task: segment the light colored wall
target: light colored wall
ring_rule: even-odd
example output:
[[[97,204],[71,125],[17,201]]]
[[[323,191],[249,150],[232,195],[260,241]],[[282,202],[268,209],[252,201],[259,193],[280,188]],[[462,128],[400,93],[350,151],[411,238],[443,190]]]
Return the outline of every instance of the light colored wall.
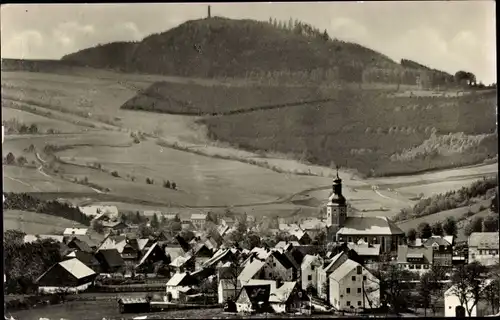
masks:
[[[363,267],[362,274],[358,274],[355,267],[351,272],[338,282],[330,277],[330,303],[340,310],[351,310],[351,305],[356,309],[363,308],[363,276],[367,277],[365,284],[365,291],[372,303],[372,307],[374,308],[378,307],[380,299],[380,292],[378,289],[377,279]],[[365,298],[365,308],[370,308],[369,302]],[[347,288],[350,288],[350,293],[347,293]],[[346,306],[348,301],[350,302],[350,306]],[[352,276],[355,276],[355,281],[352,280]],[[337,299],[338,304],[335,304],[335,299]],[[357,305],[359,300],[362,305]],[[358,288],[362,290],[358,294]],[[372,292],[371,288],[377,289]]]
[[[320,262],[322,261],[318,258],[310,264],[306,266],[301,266],[301,283],[302,289],[306,289],[310,282],[313,285],[317,292],[319,292],[318,287],[318,273],[320,272],[321,268],[322,267],[316,266],[318,265],[314,266],[314,270],[312,270],[313,266],[314,263],[315,265],[318,261]],[[308,280],[309,276],[311,276],[311,280]]]
[[[39,287],[38,291],[41,293],[55,293],[59,291],[65,291],[71,293],[77,293],[86,290],[91,285],[90,281],[89,283],[83,284],[79,286],[75,287],[55,287],[43,286]]]
[[[476,261],[482,264],[482,265],[489,266],[499,263],[499,251],[497,250],[481,250],[481,251],[476,248],[472,247],[469,247],[469,263],[475,261]]]
[[[456,306],[460,306],[461,305],[459,299],[456,295],[450,295],[445,297],[445,302],[444,300],[445,306],[445,317],[456,317],[455,312],[455,310]],[[472,310],[471,314],[472,318],[477,316],[477,309],[475,306]],[[469,309],[472,305],[472,301],[469,301],[468,306],[469,304]],[[466,317],[468,317],[467,308],[466,309]]]
[[[325,282],[326,284],[327,280],[327,275],[325,271],[321,269],[321,270],[318,271],[318,279],[317,283],[318,289],[318,296],[323,299],[326,299],[327,297],[327,292],[323,292],[323,287]]]
[[[286,304],[282,303],[271,303],[271,306],[274,311],[274,312],[279,313],[285,313],[286,311]]]
[[[242,304],[238,303],[236,304],[237,312],[251,312],[251,305],[249,304]]]

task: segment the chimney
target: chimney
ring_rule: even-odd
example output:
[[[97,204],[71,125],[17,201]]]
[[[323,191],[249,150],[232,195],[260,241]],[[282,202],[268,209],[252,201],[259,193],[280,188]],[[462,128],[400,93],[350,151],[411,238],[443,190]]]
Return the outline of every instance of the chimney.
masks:
[[[253,254],[250,258],[250,263],[252,263],[254,259],[254,258]]]

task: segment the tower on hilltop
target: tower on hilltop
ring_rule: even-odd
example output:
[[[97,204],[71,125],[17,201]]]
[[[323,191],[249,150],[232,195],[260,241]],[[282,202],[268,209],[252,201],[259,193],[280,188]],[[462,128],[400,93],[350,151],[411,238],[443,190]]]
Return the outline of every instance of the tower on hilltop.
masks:
[[[339,176],[338,169],[339,171],[339,166],[337,166],[337,173],[332,186],[333,191],[328,200],[327,207],[327,212],[326,223],[328,228],[334,227],[333,229],[337,230],[343,227],[344,224],[347,217],[347,209],[346,200],[342,193],[342,181]]]
[[[211,16],[211,7],[212,6],[208,5],[208,16],[207,16],[210,20]]]

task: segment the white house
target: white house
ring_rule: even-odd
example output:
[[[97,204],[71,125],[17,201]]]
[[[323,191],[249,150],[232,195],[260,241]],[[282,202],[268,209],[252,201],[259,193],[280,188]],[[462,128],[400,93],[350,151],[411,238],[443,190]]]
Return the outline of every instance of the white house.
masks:
[[[86,228],[66,228],[63,233],[64,236],[79,235],[86,235],[88,231],[88,229]]]
[[[183,273],[178,273],[174,274],[172,278],[167,282],[166,287],[166,294],[170,293],[172,295],[172,299],[176,299],[175,300],[179,299],[179,292],[189,286],[190,282],[190,275],[187,271]]]
[[[453,286],[444,292],[445,317],[464,317],[468,315],[466,308],[460,302],[459,298],[455,292],[455,286]],[[474,306],[471,313],[471,317],[477,317],[477,310],[476,306]],[[471,296],[467,303],[467,308],[471,308],[473,304],[473,300]]]
[[[80,211],[86,215],[92,217],[94,217],[103,214],[107,215],[110,218],[114,218],[118,217],[119,213],[118,208],[115,206],[100,206],[94,205],[96,206],[85,206],[79,207]]]
[[[333,257],[330,262],[326,267],[320,269],[318,273],[317,281],[318,291],[318,295],[320,298],[328,300],[329,288],[329,278],[330,274],[334,271],[348,259],[348,255],[344,252],[341,252]]]
[[[83,263],[76,258],[71,258],[57,263],[52,266],[35,281],[39,287],[39,292],[44,293],[52,293],[60,291],[77,293],[86,290],[93,282],[97,274]]]
[[[338,310],[353,310],[363,308],[375,308],[379,307],[380,297],[379,283],[377,278],[372,275],[369,271],[360,264],[352,260],[348,259],[334,271],[330,274],[329,279],[330,285],[329,300],[330,304]]]
[[[270,305],[274,312],[279,313],[284,313],[299,309],[300,307],[300,300],[298,297],[298,288],[297,282],[284,282],[279,288],[271,287],[271,291],[269,299]]]
[[[468,240],[469,256],[469,263],[475,261],[476,261],[486,266],[490,266],[499,263],[499,232],[475,232],[470,235]]]
[[[315,289],[318,293],[318,274],[322,268],[324,263],[323,259],[318,255],[311,255],[307,254],[303,259],[301,266],[301,288],[305,291],[310,283]]]
[[[195,229],[201,230],[203,229],[207,220],[208,215],[204,213],[195,213],[191,215],[191,220],[192,224],[197,228]]]

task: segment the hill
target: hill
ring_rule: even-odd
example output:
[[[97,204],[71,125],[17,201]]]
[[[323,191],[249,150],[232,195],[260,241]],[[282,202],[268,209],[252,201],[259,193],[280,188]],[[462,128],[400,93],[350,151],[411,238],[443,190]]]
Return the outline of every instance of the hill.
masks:
[[[423,97],[390,97],[385,94],[373,92],[340,90],[336,94],[333,100],[324,103],[206,118],[202,121],[207,127],[211,138],[228,142],[242,149],[274,151],[294,156],[298,159],[321,165],[329,165],[333,162],[357,169],[365,175],[383,175],[408,174],[433,169],[473,164],[480,162],[497,154],[498,149],[495,131],[495,93],[481,94],[474,94],[453,98]]]
[[[417,76],[424,70],[404,67],[382,54],[357,44],[333,39],[310,25],[296,21],[294,25],[289,27],[278,27],[272,23],[250,20],[235,20],[218,17],[188,21],[166,32],[151,35],[138,42],[116,42],[89,48],[64,56],[61,61],[72,62],[99,68],[112,68],[126,72],[185,76],[207,78],[221,78],[228,77],[272,80],[289,81],[303,83],[305,78],[309,81],[321,82],[330,81],[399,83],[415,85]]]

